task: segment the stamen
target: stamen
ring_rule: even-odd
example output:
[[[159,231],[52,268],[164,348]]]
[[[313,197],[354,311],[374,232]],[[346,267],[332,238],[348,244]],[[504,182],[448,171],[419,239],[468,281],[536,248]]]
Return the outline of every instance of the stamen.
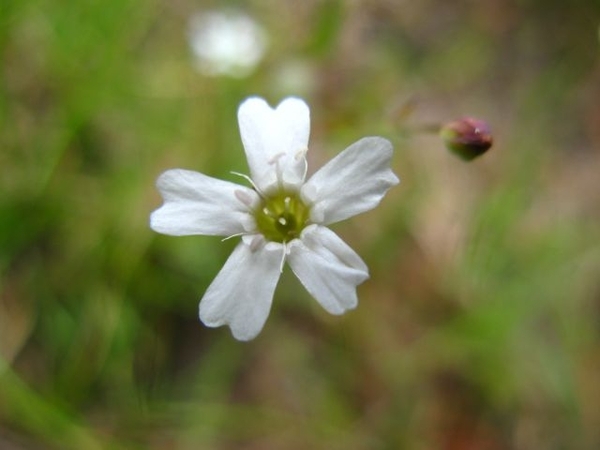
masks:
[[[279,269],[280,273],[282,273],[286,257],[288,253],[287,245],[284,241],[282,244],[283,248],[282,249],[282,255]]]
[[[288,242],[298,237],[301,231],[306,225],[310,215],[310,210],[302,200],[297,192],[287,191],[282,191],[263,199],[261,204],[258,208],[254,210],[254,217],[257,230],[264,236],[267,241],[280,242],[278,243]]]
[[[303,180],[306,178],[308,167],[308,163],[306,157],[307,151],[308,153],[308,147],[307,149],[306,147],[299,150],[295,153],[294,158],[297,161],[302,160],[304,165],[302,177],[301,179]]]
[[[308,167],[308,163],[306,159],[303,159],[304,167],[303,171],[302,180],[305,180],[307,175]]]
[[[264,193],[263,193],[249,176],[238,172],[232,171],[230,171],[231,174],[242,177],[243,178],[249,182],[258,194],[260,197],[264,199],[265,197]]]
[[[242,236],[250,234],[245,232],[241,232],[239,233],[238,233],[225,237],[221,240],[223,242],[235,237]]]

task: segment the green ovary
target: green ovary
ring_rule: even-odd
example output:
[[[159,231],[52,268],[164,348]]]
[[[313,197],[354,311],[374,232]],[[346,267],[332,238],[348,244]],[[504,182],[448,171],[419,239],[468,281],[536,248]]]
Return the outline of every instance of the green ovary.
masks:
[[[263,198],[258,208],[255,210],[254,215],[258,229],[267,240],[282,243],[288,242],[299,237],[300,233],[307,223],[309,217],[310,209],[299,197],[296,192],[277,192],[273,195]]]

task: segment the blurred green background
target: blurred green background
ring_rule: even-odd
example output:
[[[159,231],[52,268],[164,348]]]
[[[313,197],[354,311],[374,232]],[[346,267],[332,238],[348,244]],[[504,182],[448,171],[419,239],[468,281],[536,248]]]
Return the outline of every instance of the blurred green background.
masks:
[[[0,449],[17,449],[600,449],[600,2],[593,0],[394,1],[390,0],[202,2],[189,0],[2,0],[0,14]],[[287,95],[300,95],[310,104],[312,119],[310,162],[312,170],[364,135],[382,135],[394,141],[393,168],[402,180],[377,209],[333,227],[368,263],[372,278],[359,287],[359,308],[338,318],[325,314],[286,268],[276,292],[272,313],[262,333],[251,343],[236,343],[227,328],[207,329],[197,319],[198,300],[237,242],[211,237],[172,237],[155,234],[148,227],[148,214],[162,203],[153,183],[162,170],[180,167],[239,182],[229,171],[247,172],[236,120],[237,105],[250,94],[264,96],[273,106]],[[246,73],[216,75],[203,72],[190,47],[190,20],[196,13],[228,7],[244,12],[264,30],[265,53]],[[473,114],[490,122],[496,143],[490,152],[469,164],[448,152],[436,135],[420,133],[421,128]]]

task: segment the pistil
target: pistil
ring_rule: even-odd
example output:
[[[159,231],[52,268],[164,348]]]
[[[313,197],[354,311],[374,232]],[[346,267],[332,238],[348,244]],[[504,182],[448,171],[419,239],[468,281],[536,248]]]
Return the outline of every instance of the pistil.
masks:
[[[296,192],[280,191],[271,195],[263,197],[260,204],[256,209],[254,215],[258,229],[263,235],[268,240],[276,242],[285,243],[299,237],[300,233],[306,225],[309,217],[310,209],[300,198]]]

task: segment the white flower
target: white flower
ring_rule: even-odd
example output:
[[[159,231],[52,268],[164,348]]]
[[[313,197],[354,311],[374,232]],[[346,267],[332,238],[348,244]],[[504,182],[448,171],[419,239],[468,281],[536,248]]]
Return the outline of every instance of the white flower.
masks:
[[[238,115],[240,131],[248,162],[253,189],[183,169],[168,170],[158,178],[157,185],[165,203],[150,216],[150,226],[155,231],[171,235],[188,235],[197,234],[227,236],[242,235],[241,240],[201,300],[199,310],[200,320],[209,327],[228,325],[236,339],[249,340],[255,337],[263,327],[269,313],[275,288],[285,260],[311,295],[329,312],[337,315],[357,306],[356,286],[368,278],[368,268],[355,252],[327,226],[376,207],[389,188],[400,181],[390,169],[392,146],[388,140],[378,137],[366,137],[356,142],[334,158],[306,181],[306,156],[310,124],[308,106],[299,98],[286,98],[274,110],[261,98],[249,98],[239,106]]]
[[[190,44],[198,70],[207,75],[226,75],[236,77],[242,77],[247,76],[263,57],[267,44],[267,36],[261,27],[250,17],[242,13],[234,11],[213,11],[192,16],[189,27],[189,36]]]

